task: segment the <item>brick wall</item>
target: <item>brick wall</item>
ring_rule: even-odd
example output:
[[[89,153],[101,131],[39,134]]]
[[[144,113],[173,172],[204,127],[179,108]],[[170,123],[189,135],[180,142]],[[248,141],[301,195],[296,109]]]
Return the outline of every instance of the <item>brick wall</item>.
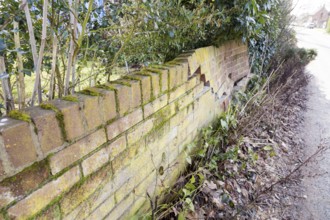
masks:
[[[127,218],[148,208],[146,191],[153,197],[170,185],[185,167],[186,146],[195,139],[200,129],[209,123],[224,110],[229,101],[234,85],[249,74],[247,47],[238,42],[230,42],[219,48],[208,47],[186,52],[172,61],[162,66],[154,66],[132,75],[77,95],[65,100],[55,100],[36,107],[26,109],[25,113],[31,116],[31,120],[24,121],[6,117],[0,119],[0,219],[24,219],[28,218],[43,219],[110,219]]]

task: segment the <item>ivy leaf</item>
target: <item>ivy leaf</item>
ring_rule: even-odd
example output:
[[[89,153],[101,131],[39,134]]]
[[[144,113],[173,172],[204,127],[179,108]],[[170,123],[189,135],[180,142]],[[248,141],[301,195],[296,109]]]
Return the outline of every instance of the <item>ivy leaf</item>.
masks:
[[[186,198],[185,201],[186,205],[187,205],[189,210],[194,211],[195,211],[195,208],[191,199],[190,198]]]

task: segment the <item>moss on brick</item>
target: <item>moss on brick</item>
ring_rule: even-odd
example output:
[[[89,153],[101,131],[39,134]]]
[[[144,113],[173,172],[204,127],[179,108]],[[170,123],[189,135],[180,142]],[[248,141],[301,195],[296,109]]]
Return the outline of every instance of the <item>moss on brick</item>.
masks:
[[[14,119],[23,121],[27,122],[31,122],[31,117],[27,114],[21,111],[17,110],[13,110],[9,112],[8,116]]]
[[[85,88],[85,89],[78,92],[78,93],[91,96],[102,96],[102,92],[101,94],[99,91],[98,92],[96,88],[90,87],[89,88]]]
[[[148,76],[150,77],[151,76],[151,72],[149,72],[145,69],[142,69],[144,70],[140,70],[142,71],[138,73],[135,75]]]
[[[165,64],[160,65],[154,64],[155,65],[151,65],[150,68],[154,68],[163,70],[167,70],[167,68],[163,65]]]
[[[131,84],[129,82],[121,80],[116,80],[118,81],[114,81],[114,83],[126,86],[131,87]]]
[[[112,85],[97,85],[96,88],[104,89],[107,90],[116,91],[117,89]]]
[[[125,79],[132,80],[134,80],[140,81],[142,80],[138,77],[131,75],[127,76],[122,77]]]
[[[147,73],[146,72],[156,73],[161,75],[163,73],[161,69],[151,68],[145,68],[147,69],[143,69],[143,72]]]
[[[58,121],[61,132],[63,137],[65,141],[68,141],[66,131],[65,132],[64,116],[63,114],[57,107],[50,103],[43,103],[39,106],[42,108],[47,110],[51,110],[55,112],[56,113],[55,116]]]
[[[80,102],[79,101],[78,97],[71,95],[69,95],[62,98],[62,99],[66,101],[76,102]]]

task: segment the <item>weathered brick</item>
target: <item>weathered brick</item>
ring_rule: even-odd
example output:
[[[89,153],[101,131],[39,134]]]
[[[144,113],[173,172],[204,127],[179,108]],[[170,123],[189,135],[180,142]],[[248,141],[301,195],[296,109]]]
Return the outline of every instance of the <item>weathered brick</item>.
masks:
[[[32,108],[29,108],[25,110],[31,117],[37,129],[37,133],[40,145],[42,151],[45,155],[50,152],[57,149],[58,148],[63,145],[64,141],[58,121],[56,118],[56,114],[54,111],[41,109],[40,107],[36,107]]]
[[[42,183],[48,179],[50,175],[50,170],[48,166],[46,161],[42,161],[35,164],[19,173],[12,177],[5,180],[0,183],[0,209],[8,205],[8,204],[16,199],[21,198],[29,192],[37,188]]]
[[[192,89],[200,83],[200,79],[198,75],[195,75],[193,76],[187,81],[185,85],[186,85],[186,91],[188,91]]]
[[[50,104],[54,105],[56,108],[60,110],[63,115],[63,119],[66,135],[68,140],[71,141],[77,138],[82,136],[84,134],[84,130],[83,121],[81,116],[81,112],[78,103],[60,100],[55,100],[50,102]]]
[[[152,90],[152,94],[153,98],[157,98],[160,94],[161,92],[160,75],[155,73],[151,73],[150,76],[151,76]]]
[[[167,121],[164,125],[160,127],[156,130],[154,130],[146,136],[146,145],[148,149],[153,150],[154,148],[159,149],[157,148],[161,148],[168,143],[163,141],[166,141],[167,135],[171,130],[170,127],[170,121]]]
[[[96,88],[94,89],[101,94],[102,94],[99,98],[99,107],[101,110],[101,115],[103,119],[104,122],[106,122],[110,120],[115,118],[117,115],[116,102],[116,98],[115,91]]]
[[[104,169],[92,175],[84,182],[78,186],[73,188],[61,199],[59,203],[61,208],[61,210],[64,216],[68,215],[71,212],[83,202],[87,200],[98,188],[101,185],[108,181],[111,177],[111,173],[108,169]],[[92,198],[90,202],[94,202]],[[90,212],[92,211],[91,209]]]
[[[112,159],[111,163],[112,167],[112,170],[114,174],[118,174],[121,173],[121,170],[128,166],[130,164],[129,151],[130,150],[126,149],[118,155],[113,159]]]
[[[141,107],[133,112],[115,121],[109,125],[107,127],[107,132],[108,140],[111,140],[117,136],[133,126],[139,122],[143,120],[143,113]]]
[[[147,150],[145,142],[145,138],[142,138],[133,144],[128,146],[128,156],[130,159],[132,165],[133,159],[135,157],[139,158],[141,154],[142,154]]]
[[[146,118],[148,117],[159,110],[167,105],[167,98],[168,98],[167,94],[165,94],[144,106],[144,117]]]
[[[49,204],[53,200],[64,192],[71,188],[75,183],[79,181],[80,177],[79,169],[78,167],[74,167],[58,178],[52,181],[46,185],[31,194],[8,209],[8,214],[10,218],[14,218],[23,219],[28,218],[36,214]]]
[[[107,148],[103,148],[89,157],[83,161],[82,162],[82,167],[84,176],[87,176],[94,172],[100,168],[106,163],[109,161],[109,151],[110,153],[109,147],[105,147]]]
[[[3,141],[3,147],[0,143],[0,153],[7,153],[9,159],[13,167],[17,168],[25,166],[33,162],[37,159],[37,154],[34,143],[32,137],[30,125],[27,122],[15,120],[10,118],[5,117],[0,119],[0,133],[2,137]]]
[[[83,95],[79,94],[78,96],[80,107],[82,110],[83,116],[86,122],[87,130],[88,131],[94,130],[95,129],[101,125],[102,125],[103,121],[103,120],[100,113],[101,113],[98,103],[99,103],[99,97],[97,96],[93,96]]]
[[[108,199],[112,194],[112,197],[114,192],[113,188],[113,184],[111,180],[112,175],[111,170],[111,166],[109,165],[105,165],[107,166],[101,168],[97,173],[92,175],[93,181],[97,181],[98,183],[98,179],[103,179],[95,189],[93,194],[91,195],[84,201],[80,204],[72,211],[69,214],[65,215],[63,219],[69,220],[74,219],[84,219],[88,216],[99,206]],[[90,189],[85,189],[88,190]]]
[[[131,108],[131,96],[132,98],[131,90],[130,86],[128,86],[121,84],[117,84],[113,83],[110,85],[114,87],[116,91],[117,101],[117,108],[119,109],[119,113],[121,117],[122,116],[129,112]]]
[[[185,94],[186,92],[186,87],[184,84],[178,87],[173,91],[169,93],[169,101],[170,103],[177,99],[181,96]]]
[[[127,195],[131,194],[131,192],[133,189],[135,185],[134,178],[131,178],[121,186],[115,193],[115,198],[117,202],[118,203],[122,201]]]
[[[167,68],[161,66],[159,67],[154,67],[145,69],[149,72],[151,72],[159,75],[160,79],[160,92],[163,93],[167,91],[168,90],[168,86],[169,72]]]
[[[145,215],[146,212],[147,214],[148,209],[143,209],[145,205],[146,206],[149,208],[150,208],[150,202],[146,199],[146,195],[143,196],[145,197],[136,197],[133,204],[132,205],[128,211],[123,214],[121,218],[124,219],[132,219],[133,217],[137,219],[143,219],[143,218]],[[141,213],[145,213],[143,214],[139,214],[138,211],[141,211]],[[142,208],[143,210],[141,210]]]
[[[105,219],[107,220],[120,219],[120,218],[129,208],[132,204],[134,200],[134,196],[133,194],[129,194],[125,199],[115,206],[115,207]]]
[[[0,181],[5,174],[5,172],[2,162],[1,158],[0,161]]]
[[[131,111],[136,108],[142,104],[142,98],[140,84],[139,80],[127,79],[123,79],[115,81],[115,83],[120,83],[124,85],[129,86],[131,91],[129,97],[126,97],[129,99],[130,103],[130,111]]]
[[[138,125],[131,131],[127,134],[127,137],[128,145],[130,145],[134,143],[140,139],[144,136],[149,132],[151,131],[154,125],[154,119],[152,118],[145,121],[144,121]]]
[[[131,178],[132,178],[136,175],[136,171],[133,166],[129,166],[127,165],[126,167],[118,171],[121,171],[113,174],[115,175],[112,181],[112,190],[114,191],[118,190],[121,186]]]
[[[170,64],[166,65],[166,68],[168,68],[168,72],[169,76],[168,85],[169,90],[171,90],[178,86],[180,82],[178,81],[177,76],[177,66],[175,65],[168,65]]]
[[[142,91],[142,96],[143,104],[150,102],[151,98],[151,78],[150,76],[142,75],[132,75],[133,78],[139,80],[141,85]]]
[[[134,194],[138,196],[136,197],[146,197],[147,193],[152,197],[154,194],[157,183],[157,175],[156,171],[155,171],[151,173],[134,189]]]
[[[137,174],[138,172],[138,175],[135,175],[133,179],[134,179],[135,185],[135,186],[141,182],[145,180],[144,179],[157,169],[154,164],[153,164],[151,155],[148,151],[149,154],[147,160],[145,161],[142,161],[143,156],[142,158],[141,156],[140,162],[142,163],[138,164],[139,163],[132,163],[132,165],[136,171]],[[136,158],[139,159],[139,158],[140,157]],[[137,167],[139,168],[136,168]]]
[[[194,95],[195,95],[192,90],[191,92],[187,93],[183,96],[177,100],[177,104],[179,109],[180,110],[186,107],[190,104],[194,102]]]
[[[110,158],[111,159],[115,158],[117,156],[126,149],[126,137],[124,136],[119,137],[117,140],[116,140],[109,144],[109,148]]]
[[[52,206],[45,211],[44,211],[34,219],[39,220],[51,220],[49,219],[56,220],[60,220],[61,218],[61,213],[60,208],[58,204],[56,204]]]
[[[80,159],[106,142],[106,136],[104,130],[105,129],[100,129],[75,143],[71,145],[59,152],[54,155],[50,158],[50,164],[52,173],[55,174],[70,165],[74,162]]]
[[[177,63],[175,64],[180,66],[180,68],[178,70],[178,76],[180,83],[180,84],[184,83],[188,80],[188,76],[189,68],[188,59],[184,58],[180,58],[180,57],[175,59],[171,62]]]
[[[114,195],[112,195],[103,203],[89,216],[86,218],[91,220],[98,219],[104,219],[107,215],[115,206],[115,200]],[[114,218],[112,219],[116,219],[118,218]]]

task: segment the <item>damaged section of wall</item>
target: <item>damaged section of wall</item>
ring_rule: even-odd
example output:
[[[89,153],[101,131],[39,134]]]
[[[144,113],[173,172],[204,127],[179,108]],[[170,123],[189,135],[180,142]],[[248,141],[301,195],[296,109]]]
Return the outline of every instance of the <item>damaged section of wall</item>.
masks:
[[[160,66],[153,66],[131,75],[110,83],[83,91],[75,96],[45,103],[38,107],[26,109],[19,120],[7,117],[0,119],[0,218],[19,219],[33,218],[38,219],[115,219],[128,217],[149,208],[146,192],[153,197],[172,184],[185,166],[186,146],[196,138],[200,129],[207,125],[226,108],[230,99],[230,95],[234,87],[249,74],[247,47],[239,42],[230,42],[219,48],[211,47],[202,48],[184,53],[172,61]]]

